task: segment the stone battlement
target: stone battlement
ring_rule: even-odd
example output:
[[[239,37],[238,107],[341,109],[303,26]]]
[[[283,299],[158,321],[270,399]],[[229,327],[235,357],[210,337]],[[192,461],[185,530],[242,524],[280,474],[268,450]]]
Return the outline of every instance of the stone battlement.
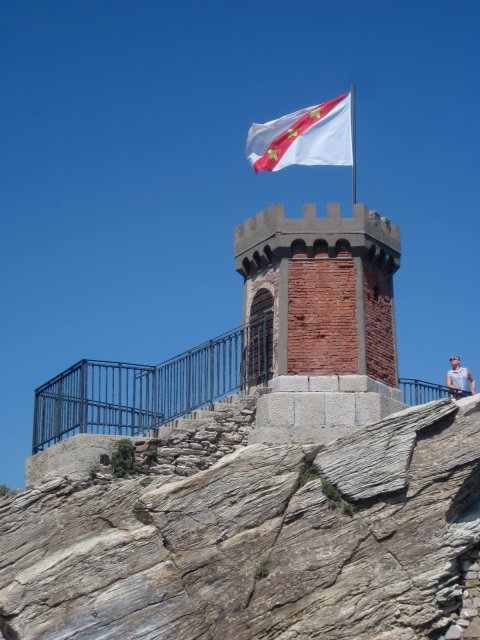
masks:
[[[315,257],[317,247],[326,247],[328,257],[335,257],[339,244],[349,244],[352,256],[364,256],[380,262],[392,273],[400,267],[400,228],[363,204],[355,204],[353,210],[353,217],[342,218],[339,204],[329,203],[327,207],[327,216],[323,218],[317,217],[317,206],[313,204],[304,204],[302,218],[286,218],[283,205],[275,205],[246,220],[243,224],[236,227],[234,249],[237,270],[244,275],[251,273],[252,268],[259,269],[272,263],[292,256],[292,244],[304,243],[306,257]]]

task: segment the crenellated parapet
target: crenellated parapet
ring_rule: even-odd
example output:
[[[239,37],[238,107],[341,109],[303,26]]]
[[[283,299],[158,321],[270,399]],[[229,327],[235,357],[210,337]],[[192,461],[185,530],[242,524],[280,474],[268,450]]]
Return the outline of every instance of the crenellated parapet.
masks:
[[[327,216],[322,218],[317,217],[317,207],[313,204],[303,205],[303,218],[285,218],[284,207],[277,204],[249,219],[235,228],[235,241],[234,248],[237,271],[245,277],[271,265],[279,263],[283,259],[302,255],[307,258],[324,257],[335,258],[346,249],[352,257],[361,257],[392,274],[400,267],[400,230],[398,225],[391,224],[389,220],[362,204],[355,204],[353,210],[353,217],[341,218],[340,204],[327,204]]]

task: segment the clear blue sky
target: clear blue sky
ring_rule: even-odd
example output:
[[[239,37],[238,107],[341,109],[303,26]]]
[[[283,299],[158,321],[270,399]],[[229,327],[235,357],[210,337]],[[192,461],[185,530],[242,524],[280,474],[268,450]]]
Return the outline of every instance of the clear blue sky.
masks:
[[[450,352],[459,352],[465,364],[480,378],[480,305],[478,293],[480,129],[479,125],[480,1],[417,1],[324,0],[270,1],[23,0],[0,3],[1,152],[0,227],[1,302],[0,333],[1,339],[0,424],[3,448],[0,464],[0,483],[23,487],[23,461],[30,453],[34,388],[82,358],[154,364],[241,323],[242,279],[233,269],[233,227],[273,203],[284,203],[288,217],[300,216],[303,202],[341,202],[344,212],[351,213],[351,170],[343,167],[291,167],[277,173],[255,175],[243,155],[250,122],[263,122],[340,95],[357,83],[358,199],[402,227],[402,267],[395,277],[396,315],[401,376],[443,382]]]

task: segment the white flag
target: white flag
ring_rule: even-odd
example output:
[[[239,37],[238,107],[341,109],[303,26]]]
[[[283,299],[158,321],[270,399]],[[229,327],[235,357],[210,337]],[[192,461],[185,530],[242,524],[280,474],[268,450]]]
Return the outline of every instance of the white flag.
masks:
[[[255,171],[277,171],[292,164],[311,165],[334,165],[353,166],[353,156],[351,114],[351,94],[347,93],[339,97],[319,105],[303,109],[275,120],[262,124],[252,124],[248,134],[246,152],[247,157]]]

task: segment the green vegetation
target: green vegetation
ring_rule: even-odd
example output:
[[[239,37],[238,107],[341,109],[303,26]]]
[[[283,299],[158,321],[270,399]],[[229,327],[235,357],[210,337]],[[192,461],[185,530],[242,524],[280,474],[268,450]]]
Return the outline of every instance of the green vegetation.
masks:
[[[123,439],[118,441],[117,448],[111,456],[111,466],[114,477],[123,478],[132,475],[137,475],[139,472],[139,468],[135,461],[135,450],[132,443],[129,439]]]
[[[334,502],[338,503],[341,502],[342,498],[341,492],[338,489],[330,480],[324,478],[322,481],[322,490],[326,497]]]
[[[153,478],[149,477],[144,477],[139,483],[142,487],[146,487],[150,485],[153,481]]]
[[[93,466],[89,471],[89,475],[91,479],[95,479],[100,471],[100,468],[97,466]]]
[[[307,464],[301,473],[298,480],[300,488],[306,484],[311,481],[318,479],[320,476],[316,469],[311,464]]]
[[[154,444],[150,444],[148,448],[146,459],[146,463],[150,466],[152,463],[156,463],[158,462],[157,451],[157,446]]]
[[[258,567],[257,568],[255,574],[255,579],[258,580],[262,579],[268,576],[269,574],[269,570],[266,561],[262,561]]]
[[[0,484],[0,497],[4,497],[6,495],[11,492],[11,490],[8,486],[4,484]]]
[[[342,513],[351,517],[356,513],[357,509],[354,504],[352,504],[343,499],[341,493],[334,483],[324,478],[322,481],[322,490],[325,495],[331,502],[332,507],[334,508],[338,505],[342,504]]]
[[[329,501],[332,509],[341,504],[343,513],[346,515],[352,516],[356,513],[357,509],[354,505],[344,500],[340,491],[335,484],[326,478],[322,478],[321,487],[322,485],[322,491]],[[298,482],[300,487],[314,480],[321,478],[320,474],[312,464],[307,464],[304,468],[299,477]]]
[[[357,509],[353,504],[347,502],[343,502],[342,509],[343,513],[346,515],[352,516],[356,513]]]

